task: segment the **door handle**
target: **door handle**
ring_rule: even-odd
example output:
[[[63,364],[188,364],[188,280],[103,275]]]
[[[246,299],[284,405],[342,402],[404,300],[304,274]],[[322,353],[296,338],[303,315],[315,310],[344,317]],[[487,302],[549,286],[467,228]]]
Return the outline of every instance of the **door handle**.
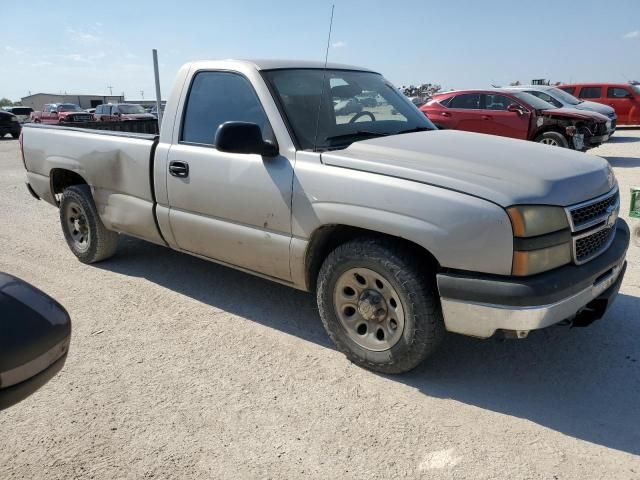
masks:
[[[441,116],[446,117],[450,117],[451,115],[451,114],[447,112],[443,112],[442,111]]]
[[[484,120],[491,120],[492,118],[491,116],[487,115],[483,115],[480,117]]]
[[[172,176],[179,177],[188,177],[189,173],[189,166],[187,162],[181,161],[171,161],[169,164],[169,172]]]

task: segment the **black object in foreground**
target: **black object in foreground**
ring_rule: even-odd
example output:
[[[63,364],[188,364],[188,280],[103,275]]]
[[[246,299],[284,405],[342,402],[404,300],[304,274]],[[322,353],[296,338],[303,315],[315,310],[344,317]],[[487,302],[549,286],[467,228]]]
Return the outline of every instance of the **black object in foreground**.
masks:
[[[65,309],[55,300],[26,282],[5,273],[0,273],[0,410],[10,407],[32,394],[60,371],[66,361],[71,335],[71,320]]]

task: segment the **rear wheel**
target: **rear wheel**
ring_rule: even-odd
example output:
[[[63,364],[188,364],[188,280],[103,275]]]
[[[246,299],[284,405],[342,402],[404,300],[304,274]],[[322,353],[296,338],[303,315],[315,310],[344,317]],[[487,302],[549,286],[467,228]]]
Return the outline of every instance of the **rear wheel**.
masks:
[[[103,260],[112,256],[117,248],[118,234],[107,229],[101,221],[94,203],[89,186],[85,185],[75,185],[65,189],[60,204],[60,219],[63,232],[68,245],[71,250],[81,262],[89,264]]]
[[[319,273],[317,289],[317,297],[320,314],[326,330],[338,349],[357,365],[382,373],[401,373],[413,369],[434,351],[444,336],[444,324],[435,284],[435,274],[417,267],[415,257],[392,242],[373,238],[362,238],[341,245],[326,258]]]
[[[535,142],[541,143],[547,145],[556,146],[564,148],[569,148],[569,144],[565,136],[557,132],[551,132],[546,132],[536,138]]]

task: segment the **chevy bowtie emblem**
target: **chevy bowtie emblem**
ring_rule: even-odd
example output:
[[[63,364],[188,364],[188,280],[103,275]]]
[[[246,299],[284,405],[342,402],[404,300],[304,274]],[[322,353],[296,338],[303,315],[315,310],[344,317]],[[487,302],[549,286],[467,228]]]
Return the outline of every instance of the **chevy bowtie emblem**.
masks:
[[[615,224],[617,220],[618,214],[618,210],[615,208],[611,208],[611,207],[607,210],[609,214],[606,221],[607,227],[613,227]]]

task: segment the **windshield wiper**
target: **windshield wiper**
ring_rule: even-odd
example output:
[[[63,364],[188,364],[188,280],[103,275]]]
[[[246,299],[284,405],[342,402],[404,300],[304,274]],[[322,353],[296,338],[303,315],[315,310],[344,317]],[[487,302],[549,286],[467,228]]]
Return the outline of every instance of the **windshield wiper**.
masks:
[[[397,134],[401,134],[418,132],[427,131],[432,131],[432,129],[428,127],[418,127],[414,128],[405,130],[402,130],[396,133]]]
[[[335,140],[339,139],[348,138],[367,135],[366,136],[378,137],[376,136],[386,136],[390,135],[389,133],[369,131],[367,130],[359,130],[354,132],[337,135],[326,137],[325,141],[326,140]]]

